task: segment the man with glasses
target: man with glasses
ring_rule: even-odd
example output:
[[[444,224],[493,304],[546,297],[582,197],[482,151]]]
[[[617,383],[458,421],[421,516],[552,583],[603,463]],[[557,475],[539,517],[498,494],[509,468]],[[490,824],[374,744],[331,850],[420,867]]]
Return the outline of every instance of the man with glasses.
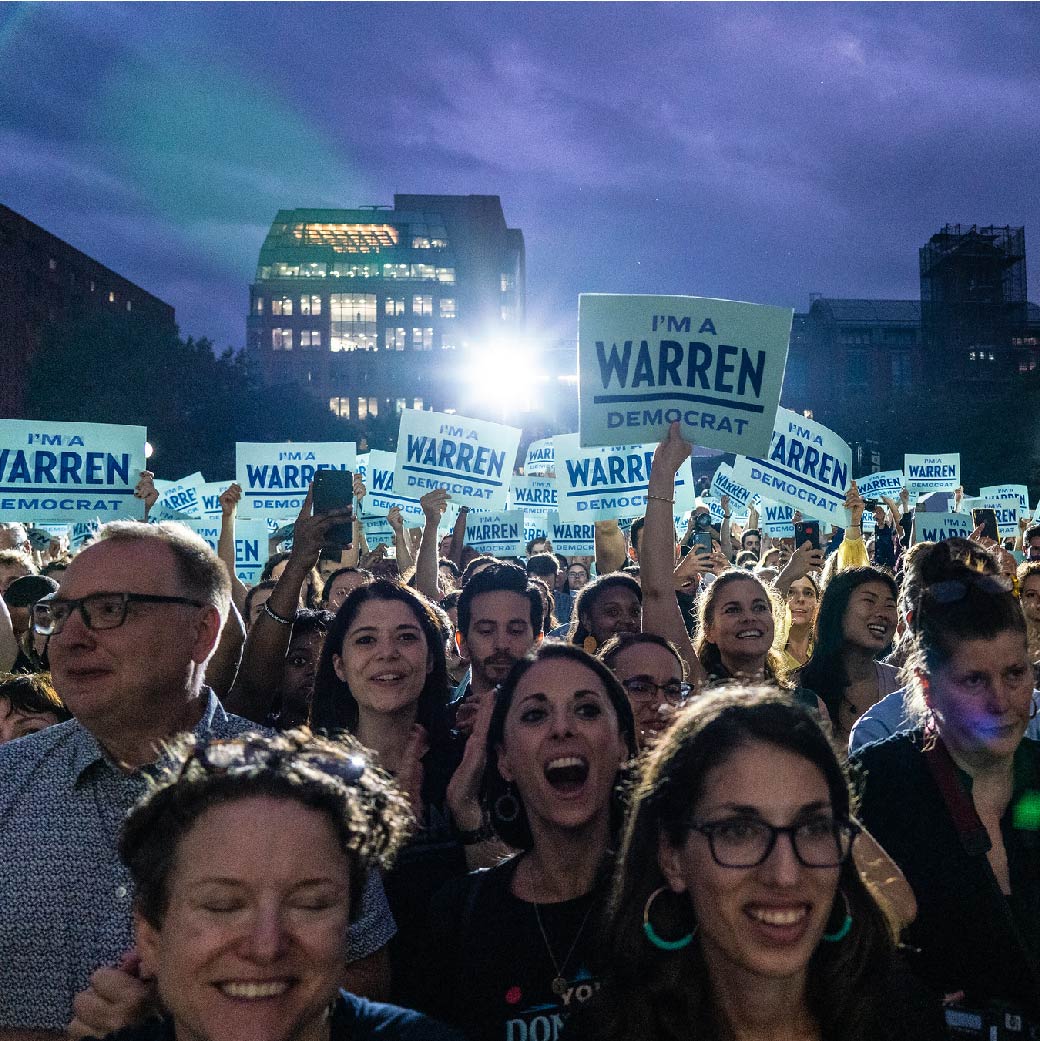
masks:
[[[230,606],[230,582],[225,568],[200,538],[180,526],[117,522],[102,528],[96,541],[71,561],[59,590],[33,606],[33,624],[46,637],[54,684],[74,719],[0,748],[0,1026],[0,1039],[65,1029],[73,1018],[73,1000],[100,966],[115,966],[132,945],[130,879],[117,854],[117,836],[124,816],[146,789],[148,770],[157,760],[163,743],[180,731],[228,738],[254,725],[226,713],[204,682],[205,665],[215,649]],[[146,997],[149,989],[127,972],[120,995]]]

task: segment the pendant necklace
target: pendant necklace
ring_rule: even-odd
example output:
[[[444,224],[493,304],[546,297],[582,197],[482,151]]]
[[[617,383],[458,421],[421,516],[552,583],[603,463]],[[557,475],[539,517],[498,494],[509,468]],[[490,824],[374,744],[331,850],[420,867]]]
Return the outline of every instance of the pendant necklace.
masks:
[[[536,921],[555,973],[550,986],[552,993],[560,998],[567,992],[568,982],[564,975],[568,963],[582,934],[592,910],[592,904],[587,910],[571,945],[562,963],[558,963],[541,919],[538,903],[533,904]]]

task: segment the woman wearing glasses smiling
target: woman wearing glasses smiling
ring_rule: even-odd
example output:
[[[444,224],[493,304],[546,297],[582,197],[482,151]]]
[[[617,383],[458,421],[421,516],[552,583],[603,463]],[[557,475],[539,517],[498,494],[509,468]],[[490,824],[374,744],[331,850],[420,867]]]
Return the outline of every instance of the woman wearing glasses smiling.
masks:
[[[626,825],[604,936],[611,971],[588,1018],[577,1021],[567,1038],[627,1041],[695,1039],[861,1041],[884,1038],[942,1038],[940,1006],[917,993],[896,961],[890,920],[864,884],[851,858],[859,828],[851,818],[849,787],[828,740],[807,712],[773,689],[745,688],[705,694],[683,708],[649,755]]]

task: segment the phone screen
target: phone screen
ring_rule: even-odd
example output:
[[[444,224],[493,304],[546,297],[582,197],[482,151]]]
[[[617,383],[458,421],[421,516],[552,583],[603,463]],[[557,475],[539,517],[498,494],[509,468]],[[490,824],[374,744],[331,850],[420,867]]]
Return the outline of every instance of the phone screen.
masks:
[[[315,515],[321,514],[353,505],[353,473],[347,470],[329,469],[321,469],[316,472],[313,481],[313,508]],[[353,524],[349,522],[335,525],[329,529],[326,538],[326,545],[331,547],[348,548],[352,545]]]
[[[976,528],[983,524],[982,536],[996,541],[999,541],[999,535],[995,510],[991,508],[972,509],[972,524]]]
[[[808,541],[814,549],[820,549],[820,535],[818,522],[814,521],[795,522],[794,529],[795,533],[794,540],[796,549]]]

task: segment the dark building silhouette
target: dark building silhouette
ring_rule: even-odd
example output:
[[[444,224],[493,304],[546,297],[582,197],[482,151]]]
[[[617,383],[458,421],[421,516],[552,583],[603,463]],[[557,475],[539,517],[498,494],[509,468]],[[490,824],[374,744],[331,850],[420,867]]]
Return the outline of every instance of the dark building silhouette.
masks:
[[[493,340],[523,329],[525,301],[525,252],[522,232],[507,226],[498,196],[394,195],[394,207],[279,210],[261,249],[255,281],[251,287],[246,341],[266,384],[306,389],[322,398],[337,415],[358,422],[406,408],[457,409],[461,375]]]
[[[0,362],[5,376],[0,382],[0,417],[19,418],[25,414],[26,372],[46,333],[68,327],[94,313],[129,314],[141,322],[175,331],[174,308],[59,238],[0,203]]]

